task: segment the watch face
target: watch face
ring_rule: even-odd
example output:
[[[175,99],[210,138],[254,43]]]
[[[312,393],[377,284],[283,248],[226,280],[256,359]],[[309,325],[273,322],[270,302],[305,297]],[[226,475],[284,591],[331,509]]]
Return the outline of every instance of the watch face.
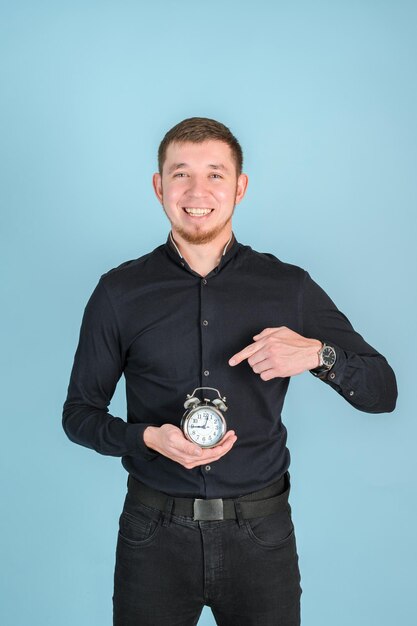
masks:
[[[328,367],[332,367],[334,364],[336,360],[336,355],[335,351],[332,347],[328,346],[325,346],[322,352],[322,357],[324,365]]]
[[[184,415],[182,428],[185,435],[190,441],[197,444],[201,447],[206,448],[212,447],[221,441],[226,431],[226,423],[222,414],[212,407],[203,405],[192,409],[189,413]]]

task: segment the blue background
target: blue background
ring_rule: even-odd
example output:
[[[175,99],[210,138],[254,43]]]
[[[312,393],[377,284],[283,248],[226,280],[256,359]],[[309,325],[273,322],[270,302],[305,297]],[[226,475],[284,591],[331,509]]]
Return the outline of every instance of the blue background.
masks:
[[[118,517],[124,500],[127,475],[118,460],[72,444],[61,429],[61,414],[84,306],[100,275],[125,260],[138,257],[165,241],[169,225],[150,187],[158,144],[167,130],[183,118],[196,115],[216,118],[228,125],[242,143],[250,186],[245,200],[235,211],[234,231],[241,242],[306,268],[371,344],[386,356],[397,374],[400,395],[396,412],[374,416],[356,411],[325,385],[308,374],[293,378],[284,411],[292,457],[292,503],[302,575],[302,613],[304,626],[411,626],[417,619],[415,600],[417,543],[416,423],[413,396],[416,385],[416,98],[416,4],[404,1],[284,2],[109,1],[15,2],[0,4],[1,270],[2,436],[1,469],[1,585],[0,622],[6,626],[109,626]],[[125,416],[122,383],[112,403],[112,412]],[[214,625],[210,611],[204,610],[199,626]]]

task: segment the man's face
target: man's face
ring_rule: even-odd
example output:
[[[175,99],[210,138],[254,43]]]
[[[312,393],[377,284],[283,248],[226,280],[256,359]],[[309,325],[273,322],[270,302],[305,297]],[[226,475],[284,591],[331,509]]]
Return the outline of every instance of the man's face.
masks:
[[[201,143],[172,143],[168,146],[162,174],[154,173],[153,182],[155,192],[171,224],[173,233],[189,243],[197,244],[208,243],[217,239],[224,238],[231,233],[231,221],[235,205],[243,198],[247,185],[247,177],[244,173],[237,177],[236,168],[230,147],[222,141],[209,140]]]

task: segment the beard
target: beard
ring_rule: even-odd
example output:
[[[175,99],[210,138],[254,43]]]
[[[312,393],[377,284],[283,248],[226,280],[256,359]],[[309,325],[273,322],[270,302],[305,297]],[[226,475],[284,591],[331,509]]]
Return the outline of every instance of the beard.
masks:
[[[173,229],[184,241],[196,245],[209,243],[218,237],[218,236],[231,222],[235,206],[234,206],[231,214],[221,223],[211,228],[206,228],[197,224],[197,228],[189,230],[176,223],[171,220],[171,225]]]
[[[167,217],[171,224],[173,230],[185,241],[192,244],[204,244],[209,243],[215,239],[231,222],[233,214],[234,214],[237,191],[236,189],[235,197],[232,212],[223,222],[212,228],[205,227],[196,223],[196,228],[190,228],[189,230],[171,220],[163,205],[163,209]]]

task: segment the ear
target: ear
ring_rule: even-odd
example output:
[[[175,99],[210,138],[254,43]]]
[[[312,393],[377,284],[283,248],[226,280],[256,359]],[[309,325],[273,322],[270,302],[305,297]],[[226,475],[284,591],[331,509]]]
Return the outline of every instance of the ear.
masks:
[[[157,172],[158,173],[154,173],[152,180],[154,191],[160,203],[162,204],[163,193],[162,190],[162,179],[161,175]]]
[[[238,176],[237,182],[236,197],[235,204],[237,204],[242,200],[245,195],[248,184],[248,176],[243,173]]]

